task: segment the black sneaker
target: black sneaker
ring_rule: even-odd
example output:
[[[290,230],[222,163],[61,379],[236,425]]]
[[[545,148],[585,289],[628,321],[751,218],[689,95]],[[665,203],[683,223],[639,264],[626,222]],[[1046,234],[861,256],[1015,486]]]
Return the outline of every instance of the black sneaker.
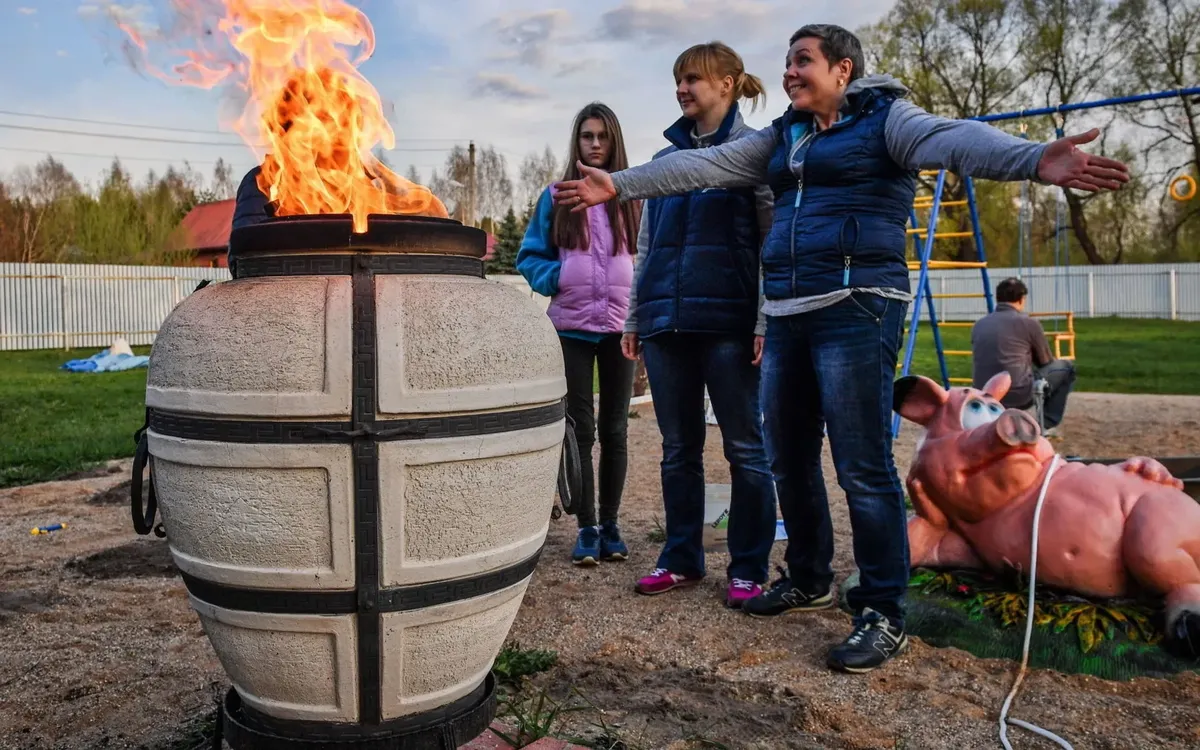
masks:
[[[772,617],[790,613],[823,610],[833,607],[835,603],[831,591],[827,590],[821,593],[808,593],[793,586],[789,578],[784,575],[769,588],[759,595],[744,602],[741,608],[747,614],[757,617]]]
[[[908,638],[902,629],[891,624],[885,616],[869,608],[864,608],[862,616],[856,619],[856,627],[850,635],[843,643],[832,650],[827,661],[829,667],[835,670],[850,673],[861,673],[868,672],[880,666],[889,659],[904,650],[908,644]]]

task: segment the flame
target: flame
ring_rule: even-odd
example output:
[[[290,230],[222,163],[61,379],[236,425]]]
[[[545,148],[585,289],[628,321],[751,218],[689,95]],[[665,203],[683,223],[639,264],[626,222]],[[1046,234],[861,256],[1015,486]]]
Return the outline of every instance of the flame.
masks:
[[[379,93],[357,69],[375,52],[375,32],[365,13],[341,0],[171,0],[176,21],[168,31],[148,26],[119,6],[108,6],[108,15],[136,47],[148,71],[167,82],[210,89],[220,85],[236,85],[246,93],[246,103],[239,117],[227,124],[243,138],[261,160],[258,187],[276,204],[276,215],[321,214],[352,214],[355,232],[365,232],[367,214],[384,213],[448,217],[444,204],[425,187],[399,177],[370,153],[377,144],[393,149],[396,137],[384,113]],[[148,64],[152,44],[179,40],[188,46],[175,52],[185,59],[166,73]]]

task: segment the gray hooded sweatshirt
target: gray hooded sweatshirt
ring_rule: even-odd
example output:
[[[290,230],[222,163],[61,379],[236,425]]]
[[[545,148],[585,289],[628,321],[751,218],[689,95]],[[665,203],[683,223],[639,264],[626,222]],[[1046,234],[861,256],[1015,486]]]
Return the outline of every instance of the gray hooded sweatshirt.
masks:
[[[997,180],[1039,180],[1036,169],[1047,144],[1026,141],[982,122],[942,118],[929,113],[901,97],[892,103],[885,126],[886,146],[894,162],[911,171],[945,169],[958,175]],[[610,174],[621,201],[678,194],[708,187],[739,187],[765,184],[768,165],[780,138],[773,125],[711,148],[676,151],[639,166]],[[807,312],[836,304],[854,292],[867,292],[910,301],[911,295],[892,289],[865,289],[842,289],[814,297],[766,300],[761,311],[769,316],[783,316]],[[879,74],[861,78],[848,85],[847,95],[869,87],[888,89],[903,98],[909,90],[892,76]],[[793,174],[801,177],[806,147],[794,149],[789,163]]]

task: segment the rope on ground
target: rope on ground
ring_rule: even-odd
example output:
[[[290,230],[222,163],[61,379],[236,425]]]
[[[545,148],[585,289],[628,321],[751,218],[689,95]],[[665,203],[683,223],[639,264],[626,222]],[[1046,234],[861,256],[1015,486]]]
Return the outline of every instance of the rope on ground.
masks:
[[[1050,482],[1060,460],[1060,456],[1056,453],[1053,458],[1040,492],[1035,508],[1032,527],[1031,556],[1027,605],[1027,618],[1021,664],[1014,684],[1002,706],[999,719],[1000,740],[1005,750],[1013,750],[1007,735],[1007,725],[1011,724],[1029,731],[1052,741],[1067,750],[1073,750],[1073,746],[1057,735],[1033,724],[1017,719],[1008,718],[1008,713],[1023,681],[1027,670],[1031,638],[1034,621],[1036,576],[1040,515]]]

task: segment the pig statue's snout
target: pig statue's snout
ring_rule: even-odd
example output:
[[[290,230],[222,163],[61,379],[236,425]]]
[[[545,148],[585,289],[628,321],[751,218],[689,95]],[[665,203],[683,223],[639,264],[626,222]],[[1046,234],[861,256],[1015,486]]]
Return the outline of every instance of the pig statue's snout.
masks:
[[[1036,444],[1040,438],[1041,432],[1036,420],[1025,411],[1014,409],[1007,409],[998,419],[996,423],[997,434],[1004,443],[1013,447]]]

